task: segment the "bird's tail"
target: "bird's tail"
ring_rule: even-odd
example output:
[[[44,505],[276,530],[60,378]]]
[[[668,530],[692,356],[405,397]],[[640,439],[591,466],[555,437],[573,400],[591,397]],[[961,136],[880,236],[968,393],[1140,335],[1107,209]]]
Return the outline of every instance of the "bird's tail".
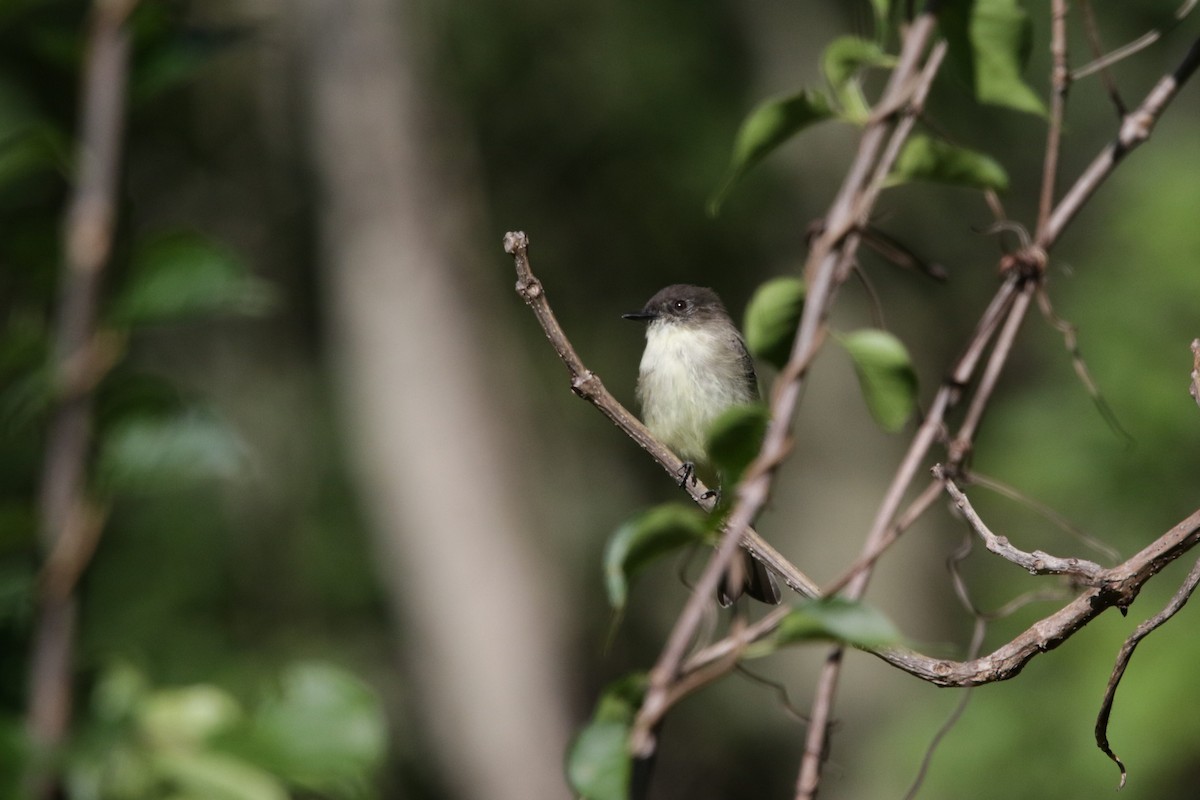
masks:
[[[720,605],[728,607],[744,593],[761,602],[774,605],[781,601],[781,595],[777,582],[769,569],[746,551],[741,550],[741,560],[735,560],[719,585],[717,594]]]

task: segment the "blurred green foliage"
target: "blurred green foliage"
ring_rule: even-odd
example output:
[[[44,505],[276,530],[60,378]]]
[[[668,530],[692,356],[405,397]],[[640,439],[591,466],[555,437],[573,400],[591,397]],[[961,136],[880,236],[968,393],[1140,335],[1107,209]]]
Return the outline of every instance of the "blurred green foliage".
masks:
[[[250,709],[229,692],[209,683],[156,690],[148,685],[145,675],[129,664],[113,664],[102,673],[94,689],[89,714],[66,761],[66,782],[72,798],[99,799],[185,798],[197,800],[284,800],[294,788],[327,797],[354,800],[373,796],[371,776],[385,752],[386,726],[375,693],[340,669],[314,662],[297,662],[286,668],[276,687],[265,690]]]
[[[256,638],[228,629],[230,624],[256,628],[273,624],[281,609],[254,605],[245,584],[250,564],[285,567],[287,560],[265,552],[243,565],[231,533],[228,490],[237,481],[261,481],[253,466],[259,458],[203,391],[187,386],[180,373],[153,367],[144,356],[163,336],[211,337],[222,320],[259,319],[278,309],[278,293],[237,250],[194,227],[163,229],[143,219],[135,193],[125,181],[110,274],[99,312],[103,341],[113,360],[94,395],[95,432],[88,494],[110,511],[102,546],[80,590],[84,621],[79,643],[80,688],[85,692],[63,753],[37,753],[26,740],[21,721],[29,646],[36,622],[39,553],[35,499],[44,436],[57,400],[51,365],[62,208],[74,173],[73,126],[87,3],[45,2],[0,5],[0,230],[0,453],[0,712],[0,795],[21,798],[28,765],[47,759],[74,800],[281,800],[299,795],[358,800],[378,796],[378,774],[389,746],[384,710],[378,694],[342,667],[301,658],[310,646],[274,645],[248,659],[238,651]],[[130,20],[134,51],[126,161],[136,169],[143,144],[162,134],[162,106],[239,37],[224,29],[191,26],[184,4],[149,2],[138,5]],[[342,521],[310,519],[333,535],[353,515],[341,511]]]

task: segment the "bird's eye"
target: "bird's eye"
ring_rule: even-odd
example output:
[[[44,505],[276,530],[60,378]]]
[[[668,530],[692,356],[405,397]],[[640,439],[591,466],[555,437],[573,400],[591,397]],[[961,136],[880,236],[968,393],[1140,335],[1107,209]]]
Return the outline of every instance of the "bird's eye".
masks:
[[[686,309],[688,305],[687,301],[681,299],[675,301],[673,305],[676,311],[682,311]]]

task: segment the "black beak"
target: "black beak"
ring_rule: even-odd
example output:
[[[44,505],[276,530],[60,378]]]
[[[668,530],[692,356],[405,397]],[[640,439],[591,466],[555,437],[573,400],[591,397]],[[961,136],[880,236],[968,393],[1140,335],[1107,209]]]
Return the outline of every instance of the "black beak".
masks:
[[[637,321],[643,321],[655,319],[658,315],[645,309],[634,312],[624,313],[621,318]]]

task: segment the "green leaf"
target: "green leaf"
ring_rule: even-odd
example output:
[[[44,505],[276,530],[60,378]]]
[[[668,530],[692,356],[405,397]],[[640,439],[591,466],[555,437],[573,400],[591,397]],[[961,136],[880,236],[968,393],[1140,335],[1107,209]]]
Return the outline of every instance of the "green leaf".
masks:
[[[1017,0],[953,0],[944,4],[938,21],[949,45],[949,58],[953,67],[971,89],[979,102],[1011,108],[1015,110],[1044,115],[1046,106],[1021,76],[1032,46],[1032,25],[1028,15]]]
[[[891,621],[875,609],[861,603],[836,597],[827,599],[807,601],[790,612],[781,622],[770,638],[748,650],[747,657],[759,657],[787,645],[815,641],[835,641],[852,647],[875,648],[898,643],[902,637]]]
[[[242,713],[239,704],[229,693],[212,685],[198,684],[193,686],[155,691],[145,698],[138,709],[138,723],[143,734],[154,747],[198,746],[237,723]]]
[[[607,684],[597,703],[593,719],[609,721],[631,722],[642,702],[648,685],[648,675],[643,672],[632,672]]]
[[[104,670],[92,693],[91,702],[91,709],[96,719],[105,723],[119,723],[130,717],[139,709],[150,690],[145,675],[139,670],[126,662],[118,662],[111,665]]]
[[[739,481],[745,470],[758,454],[770,419],[768,409],[761,403],[733,405],[715,419],[708,429],[707,453],[721,477],[721,486],[731,487]]]
[[[621,526],[609,541],[604,558],[606,581],[610,603],[616,609],[623,608],[627,598],[629,583],[635,575],[658,557],[685,545],[705,541],[709,534],[706,516],[695,507],[672,503],[658,506],[640,514]]]
[[[778,277],[760,285],[750,300],[745,316],[746,345],[752,355],[781,369],[788,361],[804,304],[806,289],[802,279],[791,277]]]
[[[568,752],[566,769],[569,786],[583,800],[628,800],[632,766],[629,744],[630,727],[645,691],[646,677],[641,673],[635,673],[611,684],[601,696],[592,719],[578,734]]]
[[[879,43],[854,36],[841,36],[832,41],[823,52],[822,67],[828,81],[834,89],[838,90],[854,77],[860,69],[872,66],[889,66],[894,64],[895,59],[884,52]]]
[[[567,778],[572,789],[581,800],[624,800],[628,799],[632,767],[629,745],[630,725],[626,722],[604,721],[592,721],[578,734],[569,751],[567,763]]]
[[[242,472],[245,464],[244,446],[226,425],[214,416],[197,412],[186,412],[167,416],[139,416],[123,420],[104,433],[101,439],[97,473],[99,483],[108,490],[140,493],[180,489],[208,480],[233,478]]]
[[[122,292],[116,298],[112,312],[114,322],[127,325],[168,322],[213,315],[260,316],[275,307],[275,293],[271,285],[252,275],[244,262],[228,249],[204,237],[192,234],[179,233],[159,237],[144,245],[134,255],[131,272]]]
[[[288,793],[280,781],[268,773],[237,758],[215,752],[183,750],[162,752],[155,755],[153,764],[157,773],[170,783],[177,786],[182,797],[210,800],[289,800]]]
[[[709,203],[709,215],[716,215],[729,192],[740,177],[772,151],[799,131],[816,123],[832,117],[833,113],[827,98],[819,92],[806,89],[794,95],[769,100],[756,107],[745,120],[737,133],[730,165],[721,187]]]
[[[916,180],[983,189],[1004,190],[1008,187],[1007,174],[1000,164],[985,154],[921,135],[914,135],[905,144],[888,179],[888,186]]]
[[[303,662],[290,667],[282,677],[279,692],[254,713],[247,738],[239,743],[235,740],[231,748],[291,783],[322,796],[350,796],[346,789],[354,788],[353,796],[367,796],[373,774],[383,760],[387,745],[386,723],[379,698],[371,688],[346,671],[319,662]]]
[[[875,329],[864,329],[838,338],[853,360],[863,394],[872,415],[884,430],[895,432],[902,428],[916,408],[917,394],[917,377],[906,348],[896,337],[886,331]]]
[[[870,109],[863,95],[857,77],[862,69],[874,66],[892,66],[896,60],[884,51],[880,45],[876,42],[853,36],[842,36],[832,41],[825,49],[822,59],[823,71],[841,107],[842,116],[856,123],[861,123],[869,117]]]

